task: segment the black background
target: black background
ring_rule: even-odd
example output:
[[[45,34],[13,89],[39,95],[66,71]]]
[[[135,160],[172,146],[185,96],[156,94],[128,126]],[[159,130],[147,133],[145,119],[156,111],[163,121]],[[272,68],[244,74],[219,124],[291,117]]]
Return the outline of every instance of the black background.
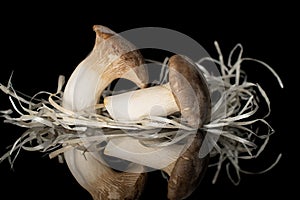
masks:
[[[164,7],[160,4],[148,3],[127,4],[128,9],[116,2],[98,5],[85,3],[74,9],[75,5],[62,6],[18,4],[7,6],[1,6],[0,23],[1,28],[0,35],[1,62],[0,67],[0,83],[5,84],[14,69],[13,84],[15,89],[31,95],[41,90],[52,91],[56,90],[58,76],[62,74],[68,78],[78,63],[86,57],[94,45],[94,33],[91,28],[95,24],[105,25],[118,33],[132,28],[151,26],[168,28],[176,30],[189,36],[196,40],[213,56],[217,56],[213,41],[218,41],[225,57],[238,42],[244,46],[244,55],[262,60],[272,66],[282,79],[285,87],[281,89],[272,75],[264,67],[244,68],[249,74],[249,79],[259,83],[266,91],[271,101],[272,115],[267,119],[276,131],[262,155],[255,160],[249,161],[246,165],[248,169],[256,170],[265,169],[282,153],[282,159],[271,171],[260,175],[242,175],[240,186],[234,186],[228,179],[223,170],[216,184],[210,184],[216,168],[210,168],[199,188],[189,199],[209,198],[240,199],[247,198],[258,199],[281,195],[290,199],[294,192],[298,177],[297,164],[297,137],[299,130],[292,128],[297,126],[298,113],[298,104],[296,93],[300,90],[291,87],[299,85],[297,77],[299,43],[296,39],[296,26],[300,25],[296,18],[296,12],[293,5],[275,3],[263,5],[251,1],[238,5],[222,5],[218,3],[193,5],[186,2],[178,4],[174,3]],[[88,193],[82,189],[71,175],[67,167],[38,152],[21,152],[12,171],[7,161],[0,164],[1,199],[40,199],[91,199]],[[142,199],[164,199],[166,184],[159,174],[154,172],[150,177]],[[0,123],[0,154],[5,153],[5,147],[14,142],[24,129],[8,124]],[[1,93],[0,98],[0,110],[11,108],[7,96]]]

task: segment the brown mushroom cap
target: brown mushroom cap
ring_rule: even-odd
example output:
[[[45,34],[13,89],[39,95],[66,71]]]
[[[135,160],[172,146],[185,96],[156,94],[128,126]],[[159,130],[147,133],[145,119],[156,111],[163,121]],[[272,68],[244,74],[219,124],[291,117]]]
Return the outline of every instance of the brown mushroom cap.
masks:
[[[179,55],[173,55],[169,61],[169,83],[183,119],[187,124],[194,128],[198,129],[195,136],[191,138],[192,142],[190,144],[177,160],[169,178],[168,185],[168,199],[173,200],[180,200],[188,197],[196,189],[204,175],[209,163],[209,154],[201,159],[199,156],[199,152],[206,133],[200,130],[199,128],[210,120],[211,108],[211,104],[210,95],[207,83],[204,77],[194,64],[186,57]]]
[[[179,55],[173,55],[169,60],[169,83],[177,104],[180,110],[183,119],[186,123],[194,128],[200,127],[210,119],[210,114],[211,110],[210,103],[211,105],[210,95],[206,79],[193,63],[187,57]]]

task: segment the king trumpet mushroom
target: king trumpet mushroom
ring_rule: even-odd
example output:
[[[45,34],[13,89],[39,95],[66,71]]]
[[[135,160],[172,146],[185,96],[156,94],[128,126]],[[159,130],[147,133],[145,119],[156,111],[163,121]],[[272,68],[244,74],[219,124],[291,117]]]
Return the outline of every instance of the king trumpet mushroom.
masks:
[[[96,25],[92,28],[96,33],[96,39],[94,47],[92,51],[76,68],[67,82],[64,92],[62,106],[65,108],[75,112],[85,111],[92,112],[96,112],[95,106],[99,101],[103,90],[114,80],[118,78],[125,78],[135,83],[141,88],[145,87],[148,77],[143,58],[138,50],[129,42],[108,28],[100,25]],[[146,173],[141,173],[119,172],[110,168],[89,152],[84,153],[76,148],[72,148],[64,153],[65,160],[71,172],[79,184],[90,193],[94,200],[125,199],[137,199],[140,195],[143,189],[146,176]]]
[[[127,121],[140,119],[146,116],[167,116],[174,113],[180,113],[182,122],[192,128],[196,133],[189,136],[185,145],[176,143],[165,147],[147,147],[143,145],[136,139],[128,136],[111,138],[105,148],[103,155],[95,157],[93,153],[88,151],[83,153],[81,149],[72,148],[64,153],[64,157],[71,172],[79,184],[89,192],[94,200],[125,199],[138,199],[142,193],[146,179],[145,167],[162,170],[169,175],[167,197],[171,200],[178,200],[186,198],[198,187],[208,165],[209,155],[199,158],[199,153],[205,134],[200,128],[210,120],[210,95],[206,81],[202,74],[193,63],[186,56],[174,55],[169,60],[169,83],[162,85],[146,88],[148,77],[143,58],[139,51],[129,42],[108,28],[96,24],[93,28],[96,33],[96,39],[94,48],[87,58],[80,63],[70,77],[65,88],[63,98],[63,107],[75,112],[96,112],[96,105],[100,100],[103,90],[116,79],[125,78],[136,84],[141,89],[107,97],[103,99],[105,108],[114,120]],[[109,156],[129,161],[133,164],[125,171],[112,170],[102,156]]]
[[[147,88],[107,97],[103,100],[107,110],[114,119],[123,120],[136,120],[143,117],[153,115],[162,116],[166,116],[172,113],[180,112],[182,121],[191,127],[197,130],[197,133],[190,139],[191,141],[175,160],[167,166],[162,165],[159,169],[163,170],[169,175],[168,186],[168,199],[173,200],[179,200],[187,198],[196,189],[205,173],[209,160],[209,154],[202,158],[199,157],[200,148],[206,133],[200,130],[203,124],[209,122],[211,113],[211,103],[209,91],[207,83],[204,77],[194,64],[187,57],[179,55],[174,55],[169,60],[169,83],[163,85]],[[139,162],[139,160],[133,158],[137,155],[131,153],[126,149],[120,157],[124,157],[130,161]],[[116,148],[110,148],[109,143],[106,150],[106,154],[119,157]],[[127,112],[119,112],[120,107],[124,106],[124,102],[127,102]],[[153,161],[147,163],[150,168],[154,166]],[[132,140],[127,140],[127,147],[129,142],[134,143]],[[157,107],[153,113],[152,109],[153,107]],[[144,156],[139,158],[143,159]]]

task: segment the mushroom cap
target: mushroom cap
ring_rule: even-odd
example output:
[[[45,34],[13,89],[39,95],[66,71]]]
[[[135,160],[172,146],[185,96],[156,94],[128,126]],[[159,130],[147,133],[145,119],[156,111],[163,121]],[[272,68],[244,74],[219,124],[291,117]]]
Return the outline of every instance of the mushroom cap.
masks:
[[[177,104],[180,110],[183,120],[189,125],[194,128],[198,128],[210,120],[211,104],[210,95],[207,82],[203,75],[197,67],[190,59],[185,56],[179,55],[173,55],[169,60],[169,83]]]
[[[183,154],[178,158],[172,171],[168,183],[168,200],[181,200],[186,198],[190,196],[199,185],[204,176],[209,164],[209,154],[202,158],[199,157],[199,151],[201,147],[204,138],[203,133],[199,132],[193,137],[189,139],[193,141]]]
[[[148,73],[144,61],[144,59],[139,50],[131,43],[119,34],[104,26],[94,24],[93,29],[96,34],[96,37],[93,49],[85,59],[80,62],[71,75],[65,87],[63,99],[63,107],[73,111],[82,111],[95,112],[94,106],[100,101],[103,90],[116,79],[121,78],[127,79],[131,81],[141,88],[145,87],[148,82]],[[81,98],[83,97],[91,97],[89,98]]]
[[[187,198],[199,185],[205,173],[209,163],[209,154],[202,158],[199,157],[199,152],[205,136],[205,132],[199,129],[210,120],[211,112],[211,100],[207,82],[201,71],[197,69],[197,67],[191,60],[184,56],[178,55],[174,55],[169,60],[169,83],[177,104],[180,110],[182,119],[184,121],[190,126],[198,130],[193,137],[188,138],[187,147],[177,160],[171,173],[168,183],[168,199],[173,200],[179,200]]]

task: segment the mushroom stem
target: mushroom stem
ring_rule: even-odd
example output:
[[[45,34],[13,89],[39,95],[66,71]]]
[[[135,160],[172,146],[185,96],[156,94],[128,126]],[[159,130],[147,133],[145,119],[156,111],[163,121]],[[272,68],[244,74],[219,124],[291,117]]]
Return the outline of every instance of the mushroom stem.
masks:
[[[149,167],[153,169],[159,169],[165,171],[170,175],[171,170],[172,172],[173,165],[172,163],[176,162],[176,161],[185,149],[188,144],[174,144],[163,147],[150,147],[142,145],[137,139],[130,137],[125,137],[120,138],[112,138],[108,143],[104,151],[105,155],[129,161],[133,163],[138,164],[138,166],[144,166]]]
[[[112,118],[116,120],[128,120],[132,121],[141,119],[145,117],[156,116],[167,116],[171,114],[179,111],[179,108],[172,93],[169,83],[166,84],[137,90],[123,93],[121,94],[110,96],[104,98],[104,103],[105,107]]]

